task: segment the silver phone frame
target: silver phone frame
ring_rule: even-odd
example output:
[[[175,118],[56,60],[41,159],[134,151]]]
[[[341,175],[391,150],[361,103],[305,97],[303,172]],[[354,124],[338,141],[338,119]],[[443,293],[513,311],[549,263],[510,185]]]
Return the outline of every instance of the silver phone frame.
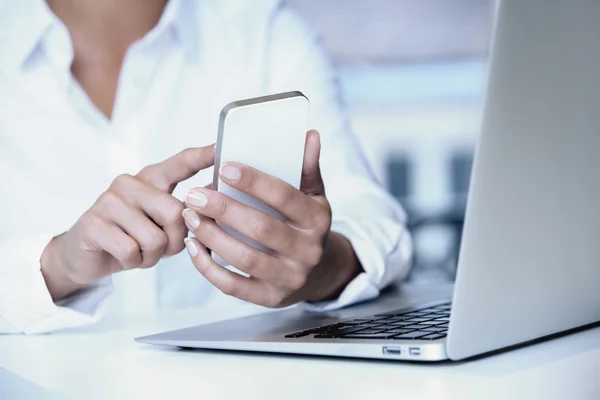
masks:
[[[275,101],[283,100],[296,97],[304,97],[310,104],[310,100],[302,92],[295,90],[296,91],[291,91],[250,98],[231,102],[224,106],[220,114],[218,132],[215,147],[215,156],[212,189],[219,192],[219,173],[221,161],[221,151],[224,134],[224,128],[226,119],[231,111],[237,108]]]

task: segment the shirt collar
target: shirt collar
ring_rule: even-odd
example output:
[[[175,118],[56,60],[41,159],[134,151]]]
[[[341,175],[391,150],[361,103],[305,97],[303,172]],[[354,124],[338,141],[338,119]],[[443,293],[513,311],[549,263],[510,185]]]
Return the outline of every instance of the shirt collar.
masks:
[[[0,26],[4,27],[0,31],[0,68],[6,68],[12,71],[18,71],[28,59],[42,40],[48,29],[58,21],[48,6],[45,0],[0,0]],[[157,26],[161,27],[173,26],[184,48],[185,54],[191,59],[198,57],[197,0],[169,0]]]
[[[15,1],[7,0],[0,4],[0,24],[3,28],[0,31],[0,68],[6,68],[12,71],[20,69],[38,45],[44,33],[52,23],[53,19],[53,15],[44,0],[27,0]]]
[[[159,26],[161,23],[168,24],[172,24],[178,37],[183,45],[186,56],[190,59],[196,59],[199,51],[198,46],[198,6],[198,0],[169,0],[165,10],[159,22]]]

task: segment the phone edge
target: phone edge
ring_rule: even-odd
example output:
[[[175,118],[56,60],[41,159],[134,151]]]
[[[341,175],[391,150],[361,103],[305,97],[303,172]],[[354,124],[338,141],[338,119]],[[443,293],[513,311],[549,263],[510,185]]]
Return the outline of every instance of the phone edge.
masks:
[[[219,119],[219,123],[216,143],[213,179],[212,190],[219,191],[219,173],[221,161],[221,147],[223,139],[224,124],[228,114],[233,110],[240,107],[263,103],[264,102],[282,100],[295,97],[304,97],[308,102],[308,98],[300,91],[290,91],[240,100],[229,103],[222,108]]]

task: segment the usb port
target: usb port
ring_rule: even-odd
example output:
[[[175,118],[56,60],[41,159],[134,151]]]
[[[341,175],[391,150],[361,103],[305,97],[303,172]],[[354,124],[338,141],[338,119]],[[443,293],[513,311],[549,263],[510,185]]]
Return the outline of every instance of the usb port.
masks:
[[[409,355],[412,356],[420,356],[421,354],[421,349],[418,347],[409,347]]]
[[[401,350],[400,347],[393,347],[383,346],[382,350],[384,355],[399,355],[401,354]]]

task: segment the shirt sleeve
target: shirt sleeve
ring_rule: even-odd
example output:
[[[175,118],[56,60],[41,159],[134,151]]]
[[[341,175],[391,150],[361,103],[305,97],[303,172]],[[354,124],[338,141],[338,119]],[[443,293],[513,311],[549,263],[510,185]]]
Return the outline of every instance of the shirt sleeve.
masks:
[[[274,13],[266,47],[267,67],[265,78],[266,90],[271,93],[299,90],[310,100],[310,128],[320,131],[322,145],[321,168],[327,196],[332,208],[332,230],[346,237],[351,243],[364,271],[351,281],[335,301],[302,304],[309,309],[323,311],[335,309],[377,297],[381,290],[393,282],[406,276],[410,268],[412,259],[412,239],[406,228],[406,214],[398,202],[393,199],[373,175],[351,130],[342,102],[336,77],[330,61],[320,43],[318,37],[307,28],[293,11],[282,5]]]
[[[108,299],[112,290],[111,278],[105,278],[78,291],[58,302],[54,303],[46,286],[44,278],[40,270],[40,257],[47,244],[52,239],[52,235],[36,235],[0,243],[0,334],[15,333],[35,334],[44,333],[91,324],[99,320],[104,313]]]

